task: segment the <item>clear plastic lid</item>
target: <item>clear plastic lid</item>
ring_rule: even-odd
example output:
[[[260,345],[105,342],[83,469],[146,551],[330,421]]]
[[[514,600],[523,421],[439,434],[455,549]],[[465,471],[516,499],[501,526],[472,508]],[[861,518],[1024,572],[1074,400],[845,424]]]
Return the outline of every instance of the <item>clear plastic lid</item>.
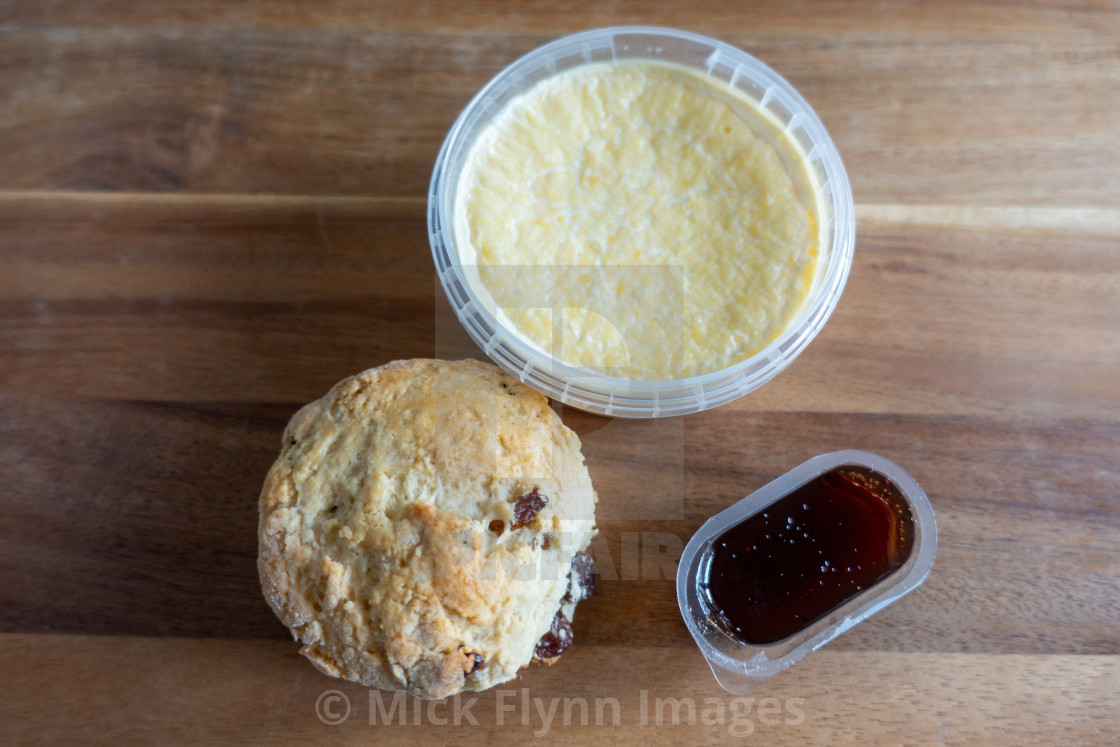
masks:
[[[685,547],[677,572],[677,598],[684,621],[719,683],[731,693],[744,693],[790,666],[920,585],[930,573],[936,552],[937,529],[932,507],[924,491],[905,470],[883,457],[865,451],[844,450],[812,458],[711,518],[701,526]],[[715,544],[722,534],[766,510],[771,505],[823,475],[846,466],[861,467],[886,479],[901,495],[912,519],[913,535],[907,557],[898,568],[791,635],[769,644],[749,644],[728,632],[706,592]]]
[[[837,150],[817,115],[795,89],[777,73],[750,54],[717,40],[678,30],[649,27],[618,27],[593,30],[558,39],[522,57],[497,75],[470,102],[453,125],[439,153],[433,173],[428,204],[429,236],[439,280],[456,314],[470,336],[495,363],[531,387],[567,405],[604,415],[635,418],[677,416],[725,404],[759,387],[789,365],[823,327],[839,299],[849,272],[855,244],[855,215],[849,182]],[[538,82],[575,66],[624,60],[650,60],[682,66],[728,94],[728,102],[746,117],[763,116],[772,131],[781,133],[781,143],[774,143],[787,164],[798,166],[791,173],[795,189],[818,225],[817,268],[804,303],[782,333],[760,352],[729,367],[689,378],[659,381],[616,378],[560,361],[527,341],[488,303],[473,279],[478,273],[463,264],[454,215],[458,183],[474,142],[503,107]],[[765,126],[757,132],[765,138]]]

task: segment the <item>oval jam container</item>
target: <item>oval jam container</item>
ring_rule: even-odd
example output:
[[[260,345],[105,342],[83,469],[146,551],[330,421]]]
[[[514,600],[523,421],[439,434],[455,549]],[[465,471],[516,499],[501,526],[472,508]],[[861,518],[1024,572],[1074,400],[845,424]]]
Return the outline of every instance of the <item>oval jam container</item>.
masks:
[[[744,693],[790,666],[923,583],[933,565],[938,533],[931,503],[917,482],[904,470],[883,457],[864,451],[844,450],[812,458],[706,521],[686,545],[677,572],[677,596],[683,619],[720,685],[732,693]]]
[[[688,32],[654,27],[617,27],[592,30],[564,37],[531,52],[500,72],[472,99],[451,128],[436,159],[428,200],[428,232],[439,280],[454,311],[471,338],[496,364],[538,391],[569,406],[608,416],[640,418],[684,415],[725,404],[761,386],[787,367],[820,331],[839,300],[851,266],[855,240],[855,217],[850,183],[837,150],[816,113],[792,85],[758,59],[724,42]],[[458,237],[456,206],[460,179],[476,142],[507,105],[541,81],[579,66],[617,62],[650,61],[682,67],[710,85],[712,92],[747,119],[757,117],[766,120],[752,130],[775,146],[788,168],[799,198],[817,228],[815,271],[802,304],[775,339],[758,353],[725,368],[686,378],[659,381],[619,378],[567,363],[536,346],[517,331],[487,291],[479,287],[478,267],[463,260],[465,239]]]

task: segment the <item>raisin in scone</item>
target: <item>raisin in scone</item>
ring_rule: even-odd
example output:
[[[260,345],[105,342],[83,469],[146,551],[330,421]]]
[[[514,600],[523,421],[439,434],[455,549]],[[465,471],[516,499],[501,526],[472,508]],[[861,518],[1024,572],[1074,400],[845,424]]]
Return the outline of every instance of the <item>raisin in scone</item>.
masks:
[[[260,499],[259,568],[265,598],[303,646],[300,651],[325,673],[384,689],[406,690],[422,698],[442,698],[463,690],[481,690],[509,680],[533,660],[551,662],[571,643],[571,621],[576,603],[590,593],[595,570],[586,551],[593,535],[595,496],[576,435],[561,422],[544,398],[494,366],[474,361],[411,360],[391,363],[346,379],[295,415],[284,433],[281,455],[268,474]]]

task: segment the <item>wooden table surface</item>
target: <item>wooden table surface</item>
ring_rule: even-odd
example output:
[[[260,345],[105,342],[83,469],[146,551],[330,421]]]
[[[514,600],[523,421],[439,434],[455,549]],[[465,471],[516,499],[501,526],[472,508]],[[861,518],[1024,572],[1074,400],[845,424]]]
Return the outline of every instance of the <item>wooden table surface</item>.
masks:
[[[626,0],[593,3],[273,0],[172,2],[0,0],[0,741],[447,741],[480,744],[542,736],[559,741],[1116,743],[1120,725],[1120,5],[1115,2],[748,2],[696,0],[657,7]],[[789,369],[759,391],[721,408],[683,418],[637,422],[562,413],[581,436],[600,499],[600,524],[612,561],[575,623],[576,645],[552,668],[532,668],[501,689],[432,708],[407,701],[383,724],[393,699],[316,673],[262,600],[255,566],[257,494],[289,416],[345,376],[400,357],[481,357],[453,318],[435,280],[425,225],[427,183],[447,128],[477,89],[514,58],[568,31],[630,22],[674,26],[716,36],[751,52],[784,74],[818,110],[847,164],[857,205],[858,241],[850,282],[829,325]],[[934,572],[920,589],[740,700],[718,688],[679,617],[671,575],[682,544],[707,517],[812,455],[841,448],[872,449],[908,468],[932,497],[941,539]]]

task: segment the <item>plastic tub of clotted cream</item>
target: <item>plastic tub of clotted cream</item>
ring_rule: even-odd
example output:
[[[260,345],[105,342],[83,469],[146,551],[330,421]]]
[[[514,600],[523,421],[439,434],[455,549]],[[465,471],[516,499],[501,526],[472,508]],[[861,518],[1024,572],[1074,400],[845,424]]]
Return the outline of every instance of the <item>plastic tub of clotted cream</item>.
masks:
[[[473,98],[450,130],[437,159],[429,193],[429,235],[440,282],[465,330],[497,364],[539,391],[570,406],[606,415],[637,418],[682,415],[724,404],[760,386],[788,366],[822,328],[840,298],[853,257],[855,224],[850,186],[838,153],[816,114],[790,84],[756,58],[723,42],[670,28],[624,27],[589,31],[553,41],[511,64]]]

